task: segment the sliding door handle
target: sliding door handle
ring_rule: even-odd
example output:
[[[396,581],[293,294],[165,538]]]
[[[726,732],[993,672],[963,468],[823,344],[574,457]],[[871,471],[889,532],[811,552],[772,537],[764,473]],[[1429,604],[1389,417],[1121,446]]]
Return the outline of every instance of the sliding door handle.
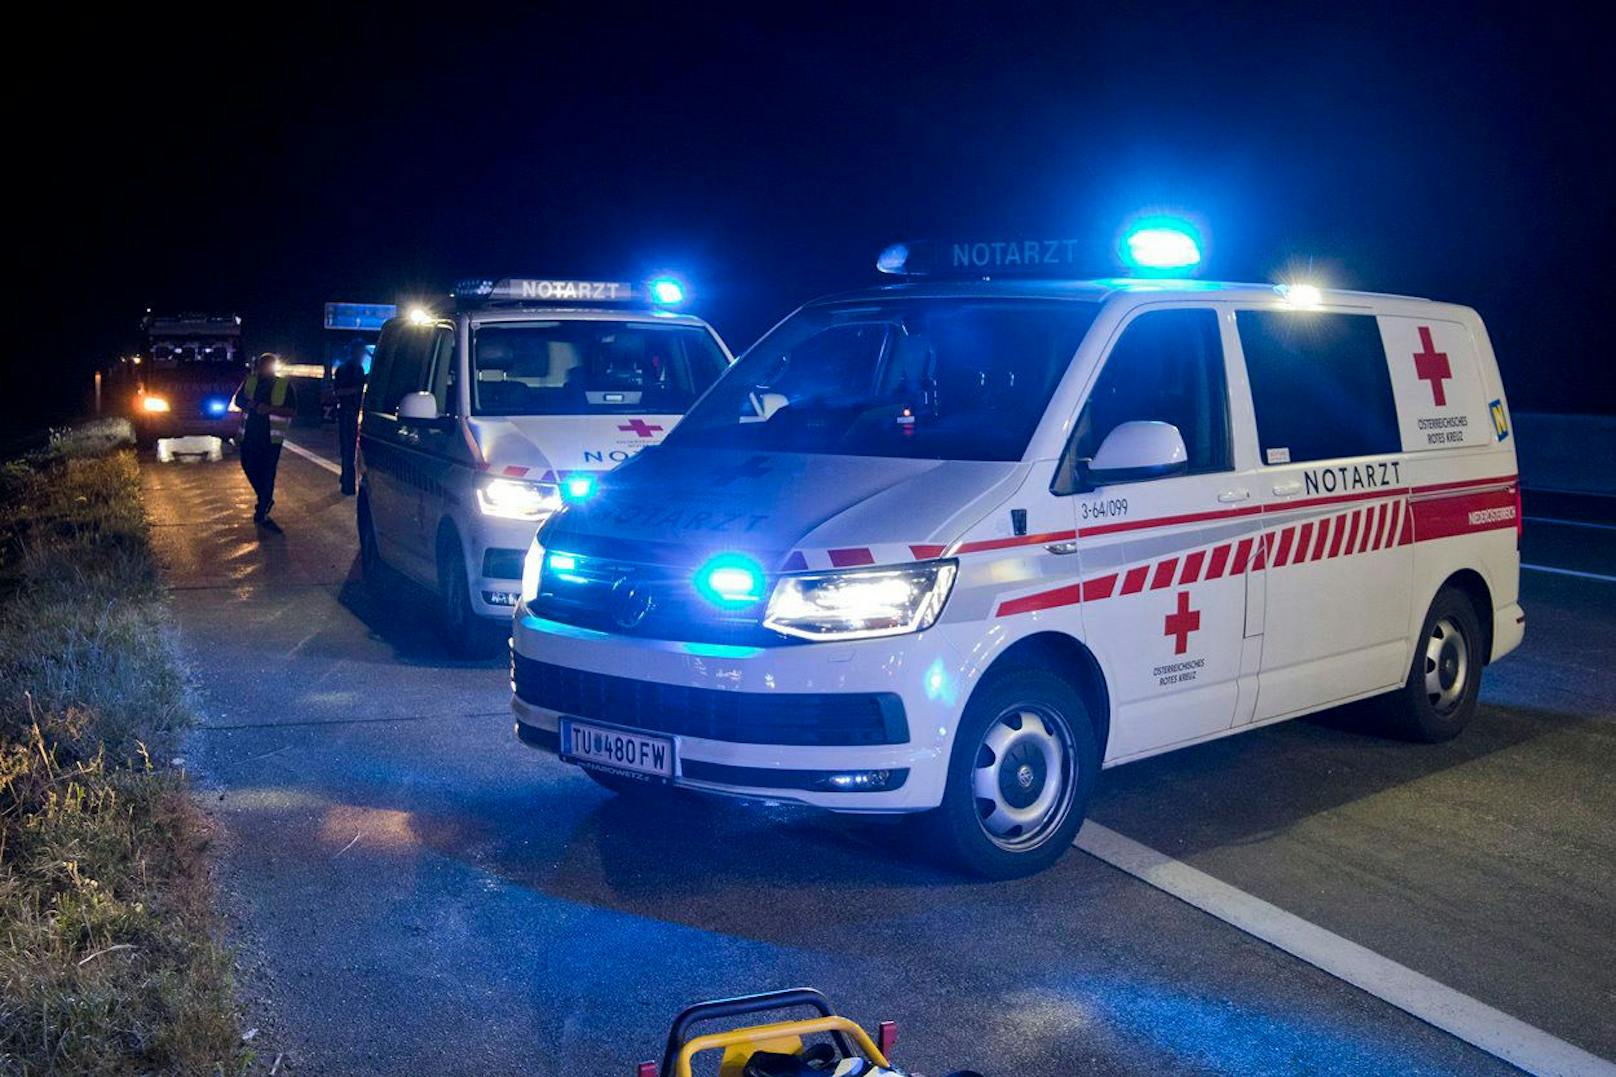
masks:
[[[1302,492],[1304,487],[1302,481],[1289,481],[1274,484],[1272,488],[1275,495],[1281,497],[1288,497],[1293,496]]]
[[[1246,489],[1232,489],[1221,492],[1217,496],[1217,500],[1221,503],[1229,504],[1249,500],[1252,496],[1250,490]]]

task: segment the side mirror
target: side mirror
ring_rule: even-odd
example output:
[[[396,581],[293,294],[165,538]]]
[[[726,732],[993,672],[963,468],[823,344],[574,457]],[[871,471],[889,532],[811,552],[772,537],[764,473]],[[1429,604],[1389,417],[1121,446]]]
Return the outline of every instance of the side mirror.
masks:
[[[1091,487],[1140,481],[1182,473],[1188,468],[1187,452],[1180,431],[1173,424],[1156,421],[1129,421],[1118,425],[1107,435],[1093,457],[1082,470],[1085,483]]]
[[[439,414],[435,397],[430,392],[418,391],[406,394],[399,403],[398,418],[402,420],[429,423],[439,419]]]

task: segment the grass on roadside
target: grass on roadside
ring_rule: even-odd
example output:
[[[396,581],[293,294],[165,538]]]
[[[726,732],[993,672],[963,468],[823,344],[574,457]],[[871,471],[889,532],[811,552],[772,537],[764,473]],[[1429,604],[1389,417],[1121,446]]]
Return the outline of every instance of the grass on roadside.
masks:
[[[176,658],[140,498],[137,466],[131,453],[60,441],[48,452],[0,466],[0,1072],[235,1073],[249,1065],[209,887],[206,821],[187,794],[184,776],[166,764],[190,715],[185,677]]]

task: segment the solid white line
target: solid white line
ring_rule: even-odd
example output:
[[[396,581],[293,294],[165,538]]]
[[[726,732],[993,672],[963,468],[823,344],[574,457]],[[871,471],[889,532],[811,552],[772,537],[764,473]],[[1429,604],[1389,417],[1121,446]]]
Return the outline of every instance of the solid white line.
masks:
[[[1616,575],[1610,575],[1534,564],[1522,563],[1520,567],[1524,569],[1551,574],[1610,582],[1616,582]]]
[[[288,449],[298,455],[303,457],[334,474],[341,475],[341,470],[340,466],[306,448],[296,444],[289,439],[283,439],[283,445]]]
[[[1616,1065],[1236,888],[1089,820],[1074,843],[1079,849],[1450,1034],[1531,1073],[1547,1075],[1616,1074]]]
[[[1606,524],[1594,522],[1568,520],[1535,516],[1522,516],[1524,522],[1593,529],[1616,531],[1616,524]]]

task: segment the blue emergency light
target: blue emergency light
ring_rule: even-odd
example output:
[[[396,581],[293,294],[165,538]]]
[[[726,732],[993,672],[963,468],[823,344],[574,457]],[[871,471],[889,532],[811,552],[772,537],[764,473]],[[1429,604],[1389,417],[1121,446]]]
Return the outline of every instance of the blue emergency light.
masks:
[[[596,476],[582,473],[567,476],[562,483],[562,493],[565,500],[576,503],[586,500],[594,494],[597,488]]]
[[[694,586],[703,597],[719,607],[733,609],[755,604],[764,598],[765,574],[761,566],[751,558],[739,553],[724,553],[715,556],[702,565],[695,573]]]
[[[207,414],[214,416],[221,416],[225,415],[228,409],[228,401],[220,397],[213,397],[207,399],[204,404]]]
[[[675,306],[683,303],[685,299],[685,290],[683,285],[678,279],[668,276],[653,278],[647,285],[647,290],[653,302],[665,306]]]
[[[1117,250],[1124,265],[1141,275],[1182,275],[1193,271],[1202,261],[1201,241],[1198,229],[1186,219],[1164,216],[1156,216],[1135,221],[1124,230]]]

